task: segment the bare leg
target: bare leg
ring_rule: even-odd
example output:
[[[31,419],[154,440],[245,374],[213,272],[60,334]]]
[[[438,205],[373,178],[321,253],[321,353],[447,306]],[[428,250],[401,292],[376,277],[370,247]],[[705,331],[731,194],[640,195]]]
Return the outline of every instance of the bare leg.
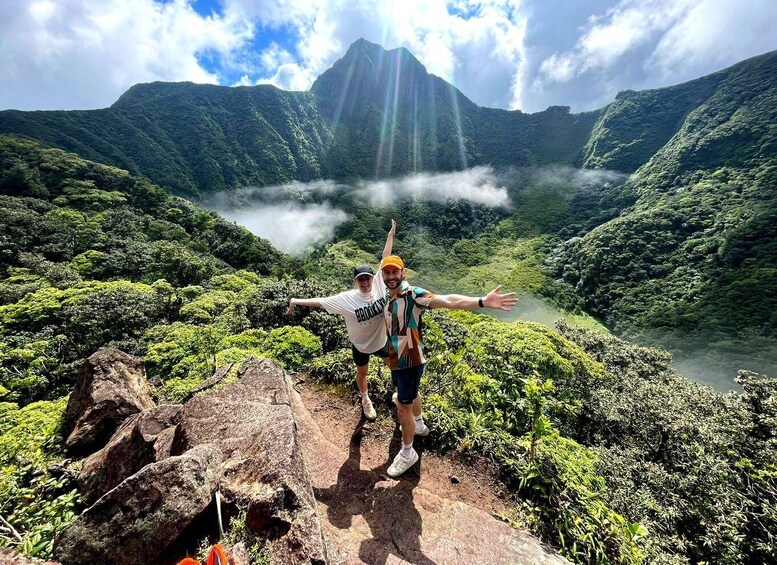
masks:
[[[357,385],[359,392],[363,395],[367,393],[368,387],[367,378],[367,374],[369,365],[360,366],[362,367],[357,366]]]
[[[416,397],[412,405],[412,413],[414,417],[416,417],[421,416],[422,412],[421,397],[420,392]]]
[[[415,419],[413,413],[415,405],[418,401],[420,409],[420,401],[418,396],[413,404],[402,404],[397,402],[398,417],[402,426],[402,437],[403,445],[409,445],[413,443],[415,432]]]

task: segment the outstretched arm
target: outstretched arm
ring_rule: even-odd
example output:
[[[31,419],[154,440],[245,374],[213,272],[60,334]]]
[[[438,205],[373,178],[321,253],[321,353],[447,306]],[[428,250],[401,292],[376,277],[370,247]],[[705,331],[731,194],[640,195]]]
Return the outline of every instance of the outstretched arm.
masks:
[[[291,298],[289,301],[289,306],[285,314],[290,315],[293,313],[295,306],[320,307],[322,306],[320,299],[316,298],[307,299]]]
[[[452,294],[434,296],[429,302],[428,306],[431,308],[443,308],[465,310],[474,310],[481,306],[480,302],[482,299],[482,306],[486,308],[510,311],[517,302],[516,294],[512,292],[500,294],[501,285],[490,292],[484,297],[474,297]]]
[[[392,254],[393,243],[393,239],[395,235],[396,231],[396,221],[393,219],[391,219],[392,224],[387,236],[386,242],[382,254],[382,259]]]

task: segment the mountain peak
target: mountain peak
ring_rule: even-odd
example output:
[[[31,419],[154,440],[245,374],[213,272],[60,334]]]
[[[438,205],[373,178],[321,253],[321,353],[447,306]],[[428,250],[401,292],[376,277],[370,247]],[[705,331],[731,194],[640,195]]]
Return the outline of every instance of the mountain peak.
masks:
[[[383,107],[391,97],[391,104],[415,104],[422,99],[434,100],[435,94],[448,93],[456,98],[459,105],[470,107],[477,106],[452,85],[440,78],[427,72],[425,66],[404,47],[386,50],[382,46],[361,38],[351,44],[342,58],[338,60],[314,82],[310,90],[317,95],[332,116],[337,117],[359,114],[372,104]]]

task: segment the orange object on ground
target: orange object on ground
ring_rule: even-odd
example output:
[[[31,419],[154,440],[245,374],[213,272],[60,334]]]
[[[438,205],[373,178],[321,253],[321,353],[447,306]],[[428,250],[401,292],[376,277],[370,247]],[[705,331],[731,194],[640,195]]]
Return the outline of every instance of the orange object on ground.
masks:
[[[197,561],[189,557],[187,557],[178,563],[178,565],[201,565]]]
[[[224,551],[220,545],[216,544],[210,548],[209,555],[207,561],[207,565],[227,565],[227,557]]]

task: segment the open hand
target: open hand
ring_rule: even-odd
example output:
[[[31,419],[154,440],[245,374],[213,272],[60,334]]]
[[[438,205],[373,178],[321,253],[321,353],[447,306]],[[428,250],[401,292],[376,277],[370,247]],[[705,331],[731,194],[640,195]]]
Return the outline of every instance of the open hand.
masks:
[[[290,301],[289,304],[289,305],[285,313],[285,315],[290,316],[293,312],[295,308],[295,304],[294,303]]]
[[[498,293],[502,289],[502,285],[499,285],[486,296],[483,301],[483,305],[488,308],[510,311],[515,304],[517,304],[518,300],[515,292],[511,292],[502,294]]]
[[[396,222],[393,218],[391,221],[391,227],[388,233],[388,235],[392,236],[393,237],[396,233]]]

